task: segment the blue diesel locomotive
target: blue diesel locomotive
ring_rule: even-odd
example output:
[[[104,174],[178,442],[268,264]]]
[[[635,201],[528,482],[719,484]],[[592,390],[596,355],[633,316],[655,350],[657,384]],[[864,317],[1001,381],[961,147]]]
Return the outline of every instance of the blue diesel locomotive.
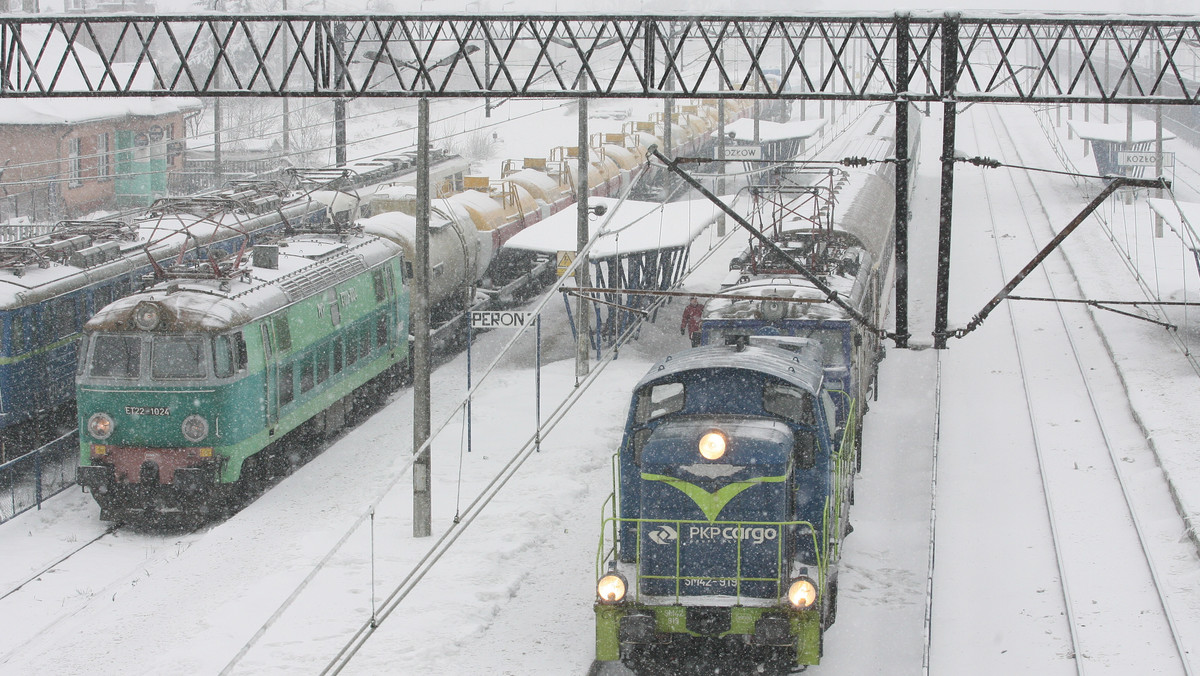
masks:
[[[700,347],[672,355],[655,365],[636,386],[616,463],[617,487],[607,503],[597,561],[596,654],[598,662],[621,660],[635,669],[679,655],[738,647],[755,655],[760,662],[786,668],[819,662],[823,632],[836,618],[839,547],[848,527],[849,484],[853,469],[854,403],[845,391],[829,388],[819,342],[794,338],[787,349],[743,343]]]

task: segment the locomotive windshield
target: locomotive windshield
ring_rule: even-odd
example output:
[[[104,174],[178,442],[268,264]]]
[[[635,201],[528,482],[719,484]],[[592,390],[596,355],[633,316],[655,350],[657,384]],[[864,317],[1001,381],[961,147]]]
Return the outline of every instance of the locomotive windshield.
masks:
[[[642,423],[683,409],[685,398],[685,389],[683,384],[678,382],[656,384],[645,390],[638,395],[636,414],[637,422]]]
[[[89,374],[96,377],[121,378],[133,379],[139,376],[141,337],[134,336],[99,335],[94,339]]]
[[[154,336],[151,355],[151,375],[153,379],[196,379],[205,377],[204,346],[206,342],[203,338],[195,337],[163,336]]]
[[[785,418],[793,422],[812,427],[815,423],[811,395],[797,387],[776,383],[766,383],[763,389],[763,408],[769,414]]]

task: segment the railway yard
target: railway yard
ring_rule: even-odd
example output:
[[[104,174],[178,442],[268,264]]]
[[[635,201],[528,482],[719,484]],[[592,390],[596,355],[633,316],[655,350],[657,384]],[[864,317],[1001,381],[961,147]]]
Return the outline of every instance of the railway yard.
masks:
[[[288,454],[291,464],[254,499],[224,519],[168,531],[102,522],[92,496],[71,489],[0,525],[0,673],[382,674],[540,674],[630,673],[617,664],[594,665],[596,541],[632,388],[656,360],[690,346],[679,325],[687,293],[716,293],[748,238],[730,222],[725,236],[713,224],[692,242],[681,297],[659,307],[620,350],[592,360],[587,376],[577,372],[572,324],[559,291],[550,289],[520,308],[540,315],[540,336],[500,329],[474,335],[470,350],[439,354],[433,369],[432,537],[412,537],[412,387],[402,387],[370,416],[319,446]],[[931,349],[938,231],[939,110],[917,116],[924,135],[911,202],[910,349],[888,348],[863,428],[862,457],[841,561],[839,607],[812,674],[1190,674],[1200,645],[1200,556],[1194,521],[1200,518],[1200,413],[1191,404],[1199,375],[1200,322],[1188,306],[1139,306],[1138,312],[1177,329],[1077,303],[1007,300],[975,331]],[[1013,167],[1095,173],[1093,161],[1053,109],[978,104],[960,115],[958,151],[999,160],[1005,167],[960,169],[955,186],[951,325],[961,327],[1094,196],[1100,181]],[[1028,298],[1195,301],[1200,282],[1195,258],[1176,232],[1155,237],[1144,191],[1113,197],[1015,290]],[[552,107],[491,128],[509,152],[546,155],[534,142],[549,130],[571,139],[574,115]],[[809,158],[830,160],[882,114],[883,104],[856,103],[807,150]],[[1200,151],[1176,138],[1175,200],[1200,203]],[[685,673],[755,673],[745,666],[706,659]],[[470,426],[460,405],[468,390],[468,360],[473,373]],[[1113,107],[1113,125],[1123,124],[1124,107]]]

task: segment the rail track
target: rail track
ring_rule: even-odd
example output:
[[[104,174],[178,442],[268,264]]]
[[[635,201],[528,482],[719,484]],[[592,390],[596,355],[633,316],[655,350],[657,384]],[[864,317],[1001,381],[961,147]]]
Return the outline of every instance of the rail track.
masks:
[[[1170,491],[1133,409],[1100,331],[1086,307],[1061,303],[1015,304],[1008,302],[1007,322],[994,316],[989,337],[994,373],[1008,375],[1007,384],[996,381],[992,410],[978,414],[1001,417],[1008,428],[1010,458],[985,460],[1001,471],[994,479],[1012,486],[1009,492],[990,486],[1009,518],[996,517],[1012,531],[975,533],[991,539],[984,549],[1006,550],[1008,565],[1024,567],[1010,582],[1016,586],[1041,584],[1022,611],[1028,630],[1045,632],[1040,639],[1048,655],[1044,673],[1109,674],[1146,673],[1192,673],[1186,642],[1197,623],[1194,609],[1179,602],[1188,584],[1178,564],[1195,556],[1178,537],[1187,528],[1169,500]],[[983,196],[977,224],[991,232],[992,250],[975,252],[981,268],[972,272],[1008,280],[1054,233],[1052,182],[1034,182],[1028,172],[1005,169],[968,183],[970,194]],[[1006,119],[994,106],[973,111],[972,140],[979,154],[996,157],[1009,164],[1029,166]],[[1057,253],[1022,283],[1021,292],[1066,299],[1084,297],[1068,261]],[[956,660],[934,646],[931,673],[941,673]],[[935,583],[934,616],[940,602]],[[1037,495],[1040,506],[1022,498]]]

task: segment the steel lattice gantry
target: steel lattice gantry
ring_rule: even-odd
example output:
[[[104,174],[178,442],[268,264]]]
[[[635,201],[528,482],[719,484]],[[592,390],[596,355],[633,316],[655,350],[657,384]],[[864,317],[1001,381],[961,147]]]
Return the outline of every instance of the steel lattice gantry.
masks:
[[[439,15],[401,16],[361,15],[235,15],[50,17],[45,15],[0,17],[0,98],[98,96],[326,97],[342,100],[360,97],[768,98],[934,102],[944,104],[941,235],[935,344],[944,347],[949,275],[949,207],[952,188],[955,106],[968,102],[1200,104],[1200,16],[1103,17],[1054,14],[996,16],[914,13],[892,15],[739,17]],[[897,344],[907,341],[907,209],[897,209]],[[897,125],[905,123],[908,106],[898,106]],[[900,143],[896,159],[907,162],[907,149]],[[898,207],[906,187],[897,183]]]
[[[771,98],[1023,102],[1198,103],[1196,46],[1200,41],[1200,16],[1104,19],[1055,15],[997,18],[949,16],[666,17],[372,16],[212,16],[7,17],[0,19],[0,96],[159,95],[381,97],[447,96]],[[946,53],[956,57],[953,71],[943,70]]]

